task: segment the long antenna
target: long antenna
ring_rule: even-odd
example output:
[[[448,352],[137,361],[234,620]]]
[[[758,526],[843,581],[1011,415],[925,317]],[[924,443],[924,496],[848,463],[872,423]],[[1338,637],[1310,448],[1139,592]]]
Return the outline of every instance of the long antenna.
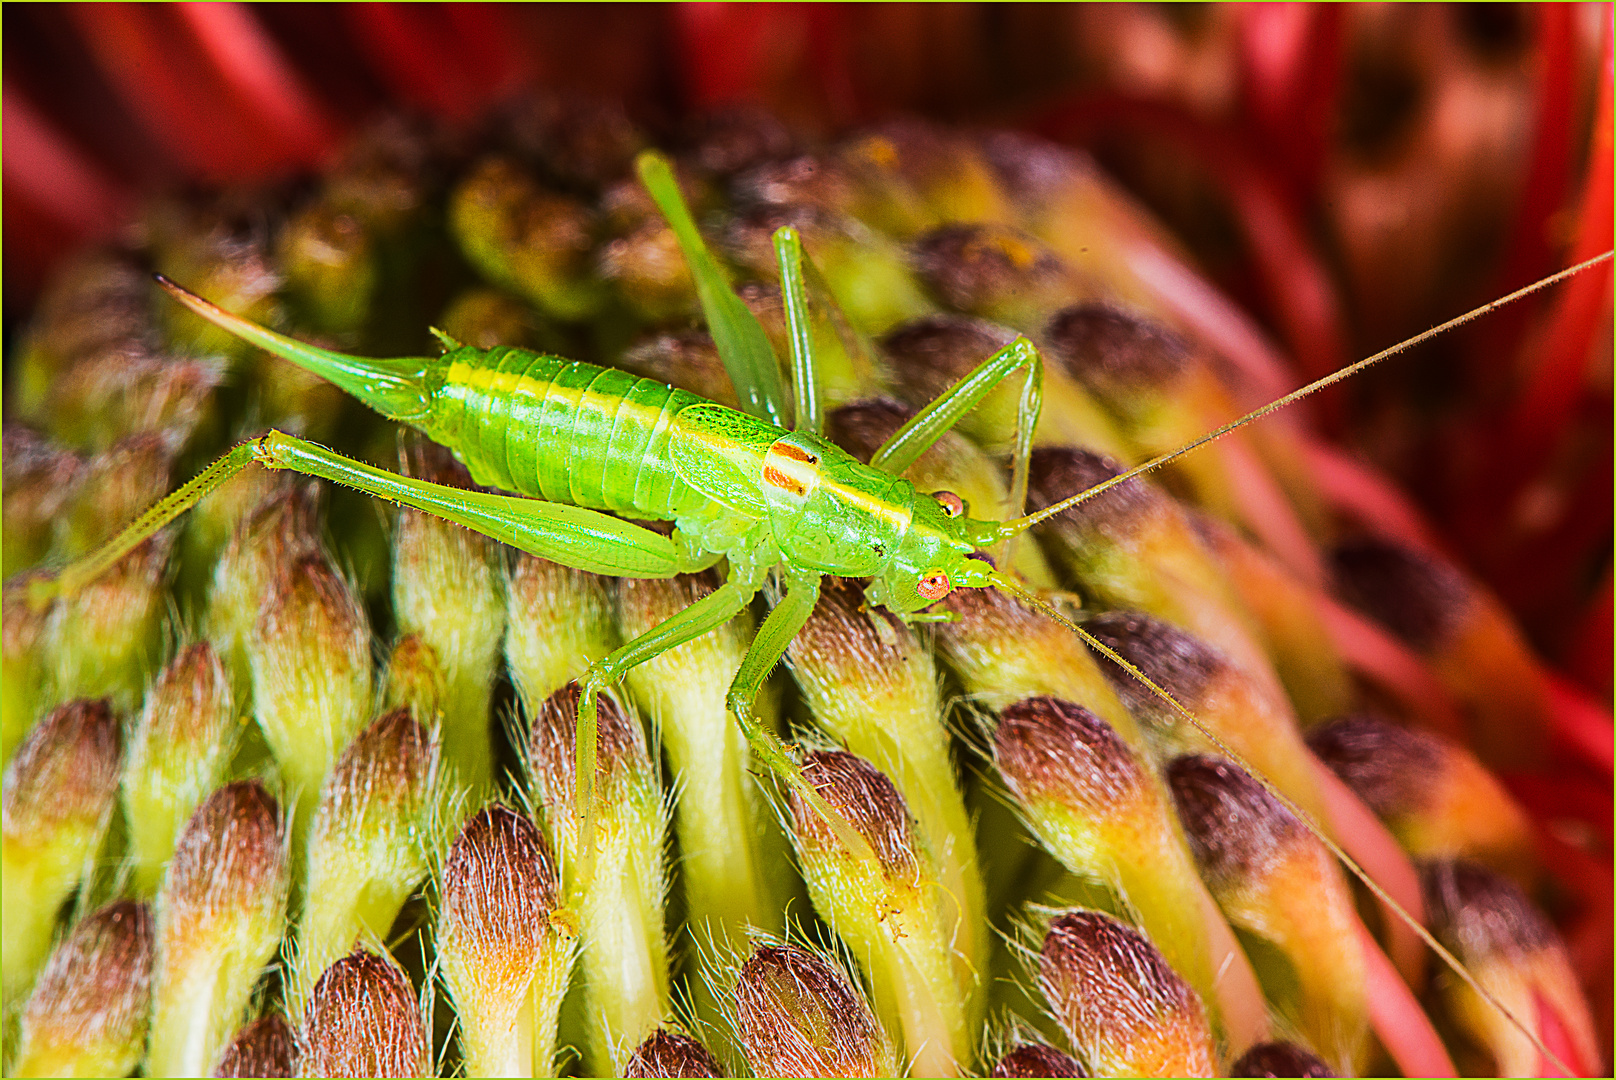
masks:
[[[1138,668],[1014,578],[995,571],[990,574],[991,584],[1074,633],[1092,649],[1117,665],[1167,703],[1217,750],[1261,785],[1264,790],[1302,823],[1332,854],[1380,900],[1388,906],[1476,993],[1503,1016],[1528,1039],[1541,1054],[1567,1076],[1574,1072],[1500,1001],[1480,984],[1461,962],[1415,919],[1300,807],[1167,691],[1143,674]]]
[[[1613,257],[1616,251],[1607,251],[1549,276],[1429,329],[1396,345],[1359,360],[1293,391],[1170,452],[1161,455],[1032,514],[998,524],[993,539],[1012,537],[1050,517],[1097,496],[1112,488],[1158,468],[1259,419],[1358,373],[1379,362],[1543,289],[1547,288]]]

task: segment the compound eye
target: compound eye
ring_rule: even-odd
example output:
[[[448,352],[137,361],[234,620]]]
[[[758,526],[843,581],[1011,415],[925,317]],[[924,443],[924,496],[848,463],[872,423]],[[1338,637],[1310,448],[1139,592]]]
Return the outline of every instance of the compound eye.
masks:
[[[917,591],[921,597],[931,601],[939,600],[946,596],[952,589],[947,574],[941,571],[933,571],[922,577],[917,584]]]
[[[933,493],[933,497],[941,506],[948,518],[960,518],[966,516],[967,510],[965,501],[959,496],[953,492],[944,490]]]

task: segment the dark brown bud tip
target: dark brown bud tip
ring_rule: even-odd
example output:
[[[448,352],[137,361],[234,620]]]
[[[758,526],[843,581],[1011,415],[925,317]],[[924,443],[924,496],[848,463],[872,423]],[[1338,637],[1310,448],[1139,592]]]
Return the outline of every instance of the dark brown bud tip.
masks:
[[[253,780],[230,783],[212,793],[197,809],[181,833],[168,869],[165,893],[175,917],[183,910],[199,915],[208,910],[241,905],[257,906],[266,889],[276,888],[284,876],[286,855],[279,804],[260,782]]]
[[[154,933],[152,914],[147,904],[123,899],[107,905],[82,920],[53,952],[25,1007],[20,1023],[28,1043],[82,1048],[96,1058],[109,1057],[115,1049],[127,1048],[130,1064],[141,1056],[150,1004],[150,986]]]
[[[1111,726],[1080,705],[1052,697],[1034,697],[1013,703],[1002,712],[995,733],[995,760],[1008,784],[1023,802],[1052,800],[1081,811],[1100,813],[1136,800],[1144,777],[1133,754]]]
[[[286,1019],[280,1013],[274,1013],[244,1025],[237,1031],[212,1072],[212,1076],[217,1078],[290,1077],[298,1075],[296,1046],[294,1034]]]
[[[1445,755],[1442,742],[1430,734],[1406,728],[1373,714],[1359,713],[1326,721],[1305,733],[1308,747],[1381,818],[1401,815],[1422,805],[1430,794],[1431,779],[1438,773]]]
[[[422,1077],[435,1074],[423,1016],[408,976],[387,957],[357,949],[328,968],[318,981],[306,1006],[300,1042],[300,1053],[303,1075],[317,1077]]]
[[[691,148],[688,155],[703,170],[722,175],[729,175],[758,164],[787,158],[794,151],[795,141],[791,131],[769,111],[755,105],[737,105],[701,114],[688,123],[686,132]]]
[[[914,649],[914,640],[889,613],[867,608],[862,587],[856,579],[827,576],[821,587],[820,599],[812,616],[790,645],[790,657],[800,679],[815,683],[821,692],[836,693],[840,684],[882,685],[907,676],[905,661]]]
[[[542,832],[525,816],[500,804],[484,807],[465,823],[452,845],[443,870],[442,887],[443,933],[454,938],[458,947],[471,950],[485,965],[498,965],[507,958],[515,962],[526,956],[528,969],[541,945],[548,917],[560,903],[560,885],[555,860]]]
[[[1086,630],[1186,708],[1195,711],[1209,684],[1230,666],[1221,652],[1170,623],[1136,612],[1110,612],[1095,617],[1084,624]],[[1167,723],[1177,722],[1177,712],[1148,687],[1107,657],[1096,656],[1102,670],[1130,710],[1140,716],[1156,718]]]
[[[1434,933],[1470,961],[1501,955],[1518,955],[1557,946],[1560,940],[1550,921],[1512,881],[1482,866],[1463,860],[1440,860],[1419,865],[1422,890]]]
[[[1079,448],[1058,446],[1035,449],[1029,461],[1028,510],[1037,512],[1122,474],[1126,469],[1104,454]],[[1070,523],[1085,529],[1099,527],[1115,530],[1130,530],[1147,514],[1155,509],[1162,496],[1142,478],[1135,478],[1062,512],[1050,520],[1056,523]]]
[[[992,322],[954,314],[937,314],[910,321],[890,332],[881,342],[881,348],[891,360],[900,380],[918,399],[934,397],[1015,339],[1015,332]]]
[[[1338,590],[1346,601],[1378,620],[1416,649],[1431,650],[1458,626],[1473,596],[1470,585],[1454,567],[1432,556],[1403,547],[1381,538],[1363,537],[1341,543],[1329,553]]]
[[[1287,1077],[1316,1078],[1337,1076],[1324,1061],[1302,1046],[1290,1042],[1275,1041],[1256,1044],[1247,1050],[1230,1068],[1230,1077],[1270,1078]]]
[[[1053,315],[1046,327],[1045,338],[1050,356],[1102,398],[1125,408],[1128,397],[1141,393],[1154,393],[1181,374],[1190,356],[1184,340],[1165,327],[1132,313],[1104,303],[1086,303],[1069,306]]]
[[[1010,1050],[996,1063],[988,1074],[992,1078],[1078,1078],[1090,1076],[1079,1060],[1043,1043],[1023,1043]]]
[[[388,711],[359,733],[343,752],[327,779],[320,812],[334,821],[356,820],[362,815],[384,809],[405,814],[417,813],[425,796],[426,782],[433,769],[437,752],[435,742],[406,706]]]
[[[122,754],[122,731],[108,700],[80,700],[58,706],[27,734],[5,772],[3,799],[4,831],[8,841],[44,839],[41,833],[69,823],[92,822],[107,811],[117,790]]]
[[[805,756],[802,773],[828,804],[867,840],[888,876],[912,881],[918,873],[918,861],[913,848],[913,836],[906,802],[891,781],[870,763],[846,751],[815,751]],[[840,842],[827,822],[793,790],[789,796],[793,829],[800,841],[822,852],[841,851]]]
[[[1226,760],[1207,756],[1189,755],[1176,758],[1167,767],[1167,778],[1182,822],[1198,865],[1209,880],[1244,881],[1263,871],[1294,840],[1307,834],[1299,822],[1250,775]]]
[[[735,1016],[739,1036],[755,1075],[854,1077],[883,1075],[888,1069],[884,1037],[870,1010],[841,973],[823,959],[799,947],[766,945],[758,948],[742,968],[735,992]]]
[[[959,311],[985,314],[1006,299],[1020,298],[1061,284],[1066,271],[1059,259],[1038,240],[1014,228],[994,224],[974,223],[944,225],[922,236],[915,244],[914,258],[917,271],[932,292],[947,305]]]
[[[1076,909],[1055,917],[1042,945],[1038,977],[1041,988],[1072,1044],[1084,1047],[1097,1072],[1109,1075],[1212,1075],[1211,1038],[1199,998],[1142,933],[1105,913]]]
[[[530,765],[534,779],[546,806],[571,811],[575,798],[575,752],[578,709],[582,691],[574,681],[553,694],[540,707],[533,721],[530,749]],[[649,766],[640,723],[626,714],[614,698],[602,694],[597,700],[597,786],[603,794],[626,771]]]
[[[699,1041],[685,1034],[665,1028],[658,1028],[636,1050],[624,1068],[623,1077],[628,1078],[682,1078],[719,1077],[724,1075],[722,1068],[708,1050]]]
[[[838,445],[860,460],[866,463],[894,432],[914,416],[916,410],[891,398],[879,397],[863,400],[831,410],[827,418],[827,435]]]

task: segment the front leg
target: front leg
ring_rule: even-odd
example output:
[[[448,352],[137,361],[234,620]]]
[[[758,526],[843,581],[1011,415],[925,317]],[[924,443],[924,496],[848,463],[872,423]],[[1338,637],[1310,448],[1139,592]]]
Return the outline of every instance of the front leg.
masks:
[[[787,592],[763,623],[741,663],[728,694],[727,703],[758,759],[807,803],[827,822],[845,848],[860,859],[876,858],[865,838],[828,804],[804,776],[800,766],[775,734],[757,722],[753,714],[753,704],[763,683],[812,614],[818,599],[821,575],[815,571],[787,571]]]

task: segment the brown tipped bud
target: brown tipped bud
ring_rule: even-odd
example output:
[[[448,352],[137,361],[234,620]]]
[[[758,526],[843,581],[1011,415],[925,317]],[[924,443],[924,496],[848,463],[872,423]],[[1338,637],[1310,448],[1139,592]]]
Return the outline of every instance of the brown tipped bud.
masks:
[[[1286,1077],[1319,1078],[1337,1076],[1325,1062],[1303,1046],[1291,1042],[1276,1041],[1256,1044],[1238,1058],[1230,1068],[1229,1075],[1235,1077],[1268,1078]]]
[[[1463,622],[1473,598],[1473,590],[1461,574],[1449,564],[1431,556],[1377,538],[1365,537],[1338,544],[1331,554],[1336,583],[1345,599],[1365,611],[1417,649],[1427,651],[1435,648]]]
[[[286,273],[288,289],[311,322],[322,331],[334,334],[350,333],[362,329],[370,310],[378,275],[373,238],[360,221],[326,198],[309,204],[288,219],[280,233],[278,247],[279,263]]]
[[[511,569],[507,586],[507,634],[504,648],[511,677],[526,707],[531,710],[572,680],[582,675],[591,661],[604,657],[618,644],[604,578],[527,555],[518,555]]]
[[[1162,388],[1180,376],[1190,362],[1189,348],[1182,338],[1164,326],[1106,303],[1082,303],[1060,309],[1048,322],[1044,336],[1051,359],[1058,362],[1104,400],[1112,408],[1127,414],[1136,411],[1132,404],[1140,397],[1154,397],[1163,392]]]
[[[828,156],[807,154],[781,161],[761,164],[737,176],[731,186],[736,201],[743,205],[810,205],[837,213],[851,211],[855,202],[854,183],[843,164]]]
[[[199,806],[180,836],[165,879],[161,915],[164,948],[169,965],[183,962],[182,951],[211,949],[216,921],[227,913],[240,912],[278,923],[287,883],[287,859],[280,807],[274,797],[257,781],[237,781],[218,789]]]
[[[566,187],[592,189],[630,174],[634,157],[646,144],[646,134],[630,117],[620,101],[574,93],[528,95],[509,108],[501,119],[504,139],[526,158],[536,161]]]
[[[1447,1015],[1467,1037],[1457,1048],[1466,1072],[1487,1075],[1548,1075],[1548,1070],[1571,1069],[1570,1075],[1594,1075],[1601,1057],[1591,1015],[1565,947],[1550,921],[1513,882],[1476,864],[1458,860],[1438,860],[1420,865],[1421,883],[1433,933],[1452,950],[1493,1000],[1484,1002],[1470,987],[1455,980],[1442,985]],[[1559,1058],[1552,1062],[1496,1007],[1500,1003]]]
[[[427,857],[437,785],[439,745],[406,708],[386,712],[357,736],[339,758],[326,779],[308,840],[304,914],[301,921],[297,959],[298,990],[305,993],[315,978],[359,937],[383,939],[409,895],[427,872]]]
[[[1425,732],[1406,728],[1371,714],[1356,714],[1321,723],[1307,732],[1309,746],[1389,827],[1402,846],[1418,859],[1466,857],[1507,873],[1523,884],[1532,884],[1538,872],[1534,844],[1526,814],[1497,780],[1467,749]]]
[[[1121,474],[1125,471],[1116,461],[1091,451],[1067,447],[1050,447],[1033,450],[1029,467],[1028,509],[1037,512]],[[1141,478],[1136,478],[1065,510],[1053,518],[1051,522],[1071,524],[1081,530],[1100,530],[1106,535],[1126,536],[1140,527],[1145,519],[1161,507],[1164,496]]]
[[[278,1012],[241,1026],[210,1073],[217,1078],[292,1077],[298,1075],[298,1061],[295,1035],[287,1020]]]
[[[387,957],[356,949],[326,970],[317,983],[306,1007],[299,1041],[301,1074],[311,1077],[424,1077],[436,1075],[426,1026],[414,989],[407,975]]]
[[[47,406],[48,394],[56,375],[78,360],[123,342],[148,342],[152,336],[149,274],[126,256],[97,251],[71,257],[65,266],[54,275],[19,346],[13,385],[14,397],[8,404],[21,416],[38,419]]]
[[[627,235],[611,241],[599,252],[598,265],[599,276],[615,285],[623,298],[641,317],[650,322],[664,322],[694,309],[697,298],[694,282],[673,230],[660,220],[647,220]]]
[[[312,814],[326,771],[371,714],[371,661],[369,621],[352,590],[321,553],[309,553],[298,556],[270,576],[267,596],[246,643],[252,671],[254,710],[260,726],[304,812],[303,822]]]
[[[1016,131],[991,131],[981,139],[981,150],[1006,196],[1015,205],[1025,208],[1039,208],[1051,197],[1066,191],[1092,174],[1093,166],[1085,156],[1070,148],[1039,137]]]
[[[1397,817],[1419,809],[1432,794],[1428,783],[1442,765],[1446,749],[1441,741],[1427,732],[1406,728],[1374,714],[1360,713],[1327,721],[1310,729],[1305,736],[1311,750],[1381,818]]]
[[[1035,238],[1009,226],[975,223],[946,225],[929,232],[916,241],[914,255],[917,271],[924,283],[945,304],[962,312],[1014,322],[1030,320],[1039,308],[1046,309],[1071,293],[1071,275],[1060,259]]]
[[[173,452],[156,433],[127,437],[87,462],[71,508],[56,523],[56,545],[60,555],[79,557],[91,552],[168,491]]]
[[[855,723],[843,714],[851,710],[862,711],[881,701],[888,710],[916,708],[935,708],[932,672],[920,641],[891,614],[865,606],[861,585],[854,579],[827,577],[821,585],[820,599],[811,618],[790,644],[788,654],[796,677],[816,714],[839,736]]]
[[[1083,813],[1108,814],[1123,806],[1131,808],[1141,798],[1148,779],[1131,750],[1112,727],[1081,706],[1055,698],[1037,697],[1015,702],[1002,712],[995,733],[995,759],[1002,773],[1019,798],[1028,803],[1050,800]]]
[[[289,870],[284,826],[279,804],[258,781],[239,781],[220,788],[201,804],[180,836],[157,903],[157,942],[152,1029],[147,1065],[152,1075],[199,1075],[213,1065],[238,1024],[263,966],[284,936]]]
[[[1014,339],[1015,331],[984,320],[950,314],[935,314],[903,324],[882,339],[881,348],[891,361],[908,397],[913,400],[930,401]]]
[[[153,937],[152,915],[146,904],[125,900],[108,905],[83,919],[54,951],[25,1006],[19,1021],[17,1056],[8,1073],[14,1076],[126,1076],[143,1057],[149,1009]]]
[[[896,1069],[886,1038],[865,1001],[841,972],[817,955],[789,945],[758,947],[742,968],[735,990],[735,1015],[738,1035],[755,1074],[769,1076],[871,1077],[893,1075]]]
[[[1162,958],[1155,946],[1138,931],[1099,911],[1070,911],[1055,918],[1042,944],[1038,980],[1055,1016],[1075,1046],[1083,1046],[1093,1068],[1101,1075],[1156,1075],[1211,1076],[1216,1072],[1212,1040],[1199,998]]]
[[[1228,671],[1229,662],[1220,652],[1188,633],[1164,621],[1136,612],[1115,612],[1099,615],[1085,624],[1085,628],[1183,706],[1195,712],[1210,684]],[[1111,681],[1114,689],[1135,714],[1170,726],[1180,719],[1174,709],[1130,673],[1101,656],[1099,665]]]
[[[994,1078],[1078,1078],[1090,1076],[1078,1060],[1054,1048],[1042,1043],[1022,1043],[1004,1054],[987,1074]]]
[[[808,754],[803,761],[803,774],[828,804],[867,840],[887,875],[901,881],[911,881],[919,872],[911,822],[905,802],[890,780],[866,760],[844,751],[816,751]],[[793,829],[799,841],[809,844],[825,854],[842,851],[832,827],[794,790],[788,795]]]
[[[205,416],[215,389],[225,380],[224,366],[217,360],[178,359],[130,345],[100,353],[75,365],[58,380],[52,391],[51,431],[59,441],[87,452],[103,452],[119,440],[134,435],[155,435],[170,454],[183,449]]]
[[[541,706],[533,721],[529,763],[539,794],[552,815],[572,816],[576,790],[575,761],[577,713],[581,692],[575,682],[553,693]],[[610,799],[613,786],[650,768],[640,725],[611,697],[604,694],[597,699],[597,792],[602,799]]]
[[[514,1001],[526,989],[552,914],[560,905],[560,881],[555,859],[541,831],[526,817],[502,805],[486,807],[467,821],[451,847],[443,869],[439,951],[454,953],[456,966],[464,969],[464,977],[475,979],[478,995]]]
[[[124,770],[123,806],[137,891],[148,895],[155,892],[180,830],[204,797],[217,786],[234,750],[240,730],[225,667],[211,644],[202,642],[185,647],[152,685],[133,733]]]
[[[715,1078],[725,1075],[724,1071],[709,1051],[697,1040],[685,1034],[660,1027],[638,1047],[625,1066],[622,1075],[627,1078]]]
[[[7,422],[0,440],[0,463],[3,467],[4,528],[0,561],[6,579],[42,561],[50,546],[56,521],[65,505],[73,498],[84,464],[77,455],[56,446],[28,428]]]
[[[1219,883],[1243,882],[1269,871],[1277,860],[1285,858],[1287,848],[1309,835],[1299,821],[1242,769],[1225,760],[1189,754],[1172,760],[1166,774],[1184,827],[1199,866],[1216,891]]]
[[[3,919],[3,992],[10,1001],[25,991],[48,955],[57,908],[92,866],[116,798],[122,751],[121,728],[107,701],[73,701],[56,709],[32,728],[5,770],[3,798],[3,872],[0,876]]]
[[[86,827],[105,818],[118,783],[122,752],[121,727],[107,700],[77,700],[57,707],[29,733],[4,774],[4,833],[7,844],[39,845],[53,842],[56,831],[66,827]]]

